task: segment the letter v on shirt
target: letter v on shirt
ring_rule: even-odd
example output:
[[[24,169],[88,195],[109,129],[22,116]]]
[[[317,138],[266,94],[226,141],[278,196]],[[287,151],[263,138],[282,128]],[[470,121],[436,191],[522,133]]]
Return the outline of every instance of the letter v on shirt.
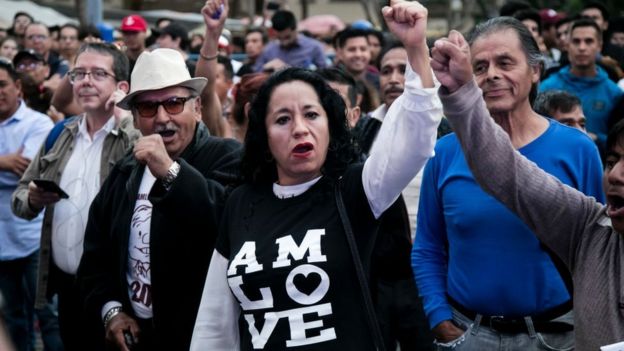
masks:
[[[294,267],[285,279],[285,289],[289,298],[304,307],[275,312],[266,312],[263,317],[264,322],[260,332],[256,327],[256,321],[253,314],[244,314],[244,318],[248,324],[254,348],[263,348],[281,318],[287,319],[290,329],[290,340],[286,341],[286,347],[293,347],[313,344],[336,339],[336,334],[334,328],[321,329],[316,336],[306,337],[306,329],[323,328],[323,320],[314,320],[304,323],[304,315],[314,314],[319,317],[333,314],[331,303],[314,305],[323,299],[329,290],[330,282],[328,274],[321,268],[312,264],[318,262],[326,262],[328,258],[322,253],[321,238],[325,233],[325,229],[312,229],[307,231],[300,245],[296,244],[292,236],[286,236],[276,239],[278,254],[270,269],[289,268],[293,262],[289,257],[296,261],[306,260],[307,264],[302,264]],[[233,293],[239,301],[243,310],[246,311],[273,308],[273,295],[269,287],[259,288],[261,298],[257,300],[251,300],[242,289],[244,275],[262,271],[265,267],[256,260],[256,242],[249,241],[244,244],[231,262],[228,271],[228,282]],[[295,281],[299,276],[307,278],[312,274],[320,277],[320,281],[311,292],[301,291]],[[238,267],[243,267],[243,274],[236,275]]]

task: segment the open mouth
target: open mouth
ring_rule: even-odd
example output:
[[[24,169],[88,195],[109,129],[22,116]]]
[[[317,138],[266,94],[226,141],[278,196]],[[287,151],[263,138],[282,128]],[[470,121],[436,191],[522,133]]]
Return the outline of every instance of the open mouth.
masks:
[[[617,195],[609,195],[607,198],[609,206],[613,208],[614,210],[618,210],[624,207],[624,198]]]
[[[302,144],[297,144],[293,149],[293,154],[304,154],[313,150],[314,148],[314,146],[310,143],[300,143]]]
[[[174,136],[176,132],[173,130],[162,130],[164,131],[159,131],[158,134],[159,134],[164,138],[168,138]]]

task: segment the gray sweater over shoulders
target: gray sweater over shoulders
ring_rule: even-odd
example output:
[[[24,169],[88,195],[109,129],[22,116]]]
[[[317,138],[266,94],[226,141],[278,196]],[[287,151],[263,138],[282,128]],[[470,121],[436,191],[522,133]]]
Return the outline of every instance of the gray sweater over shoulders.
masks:
[[[492,119],[482,98],[482,93],[473,79],[451,95],[442,87],[439,92],[444,109],[444,113],[451,123],[461,143],[466,158],[476,180],[482,187],[520,217],[536,234],[538,238],[561,258],[572,272],[574,284],[574,301],[576,350],[599,350],[600,346],[624,341],[624,235],[615,231],[606,213],[606,207],[590,197],[564,184],[538,167],[515,150],[506,134]]]

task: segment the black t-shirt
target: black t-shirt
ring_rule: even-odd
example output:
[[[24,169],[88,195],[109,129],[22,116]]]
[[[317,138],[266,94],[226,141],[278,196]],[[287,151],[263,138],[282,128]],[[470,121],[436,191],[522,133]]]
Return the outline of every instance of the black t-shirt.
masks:
[[[293,198],[279,199],[274,195],[271,185],[259,186],[245,185],[235,190],[228,200],[222,222],[222,230],[216,246],[217,251],[229,260],[228,281],[232,292],[240,304],[242,312],[240,318],[241,350],[251,350],[255,347],[270,350],[292,349],[301,350],[373,350],[373,343],[352,258],[334,198],[334,184],[326,176],[302,194]],[[363,189],[361,178],[362,166],[352,166],[345,174],[342,181],[342,194],[363,261],[368,263],[377,226]]]

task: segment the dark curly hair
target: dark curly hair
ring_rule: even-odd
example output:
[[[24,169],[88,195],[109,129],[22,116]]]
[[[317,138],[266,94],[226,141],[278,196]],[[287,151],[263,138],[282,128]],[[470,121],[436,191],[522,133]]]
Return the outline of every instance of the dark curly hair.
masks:
[[[265,122],[269,101],[276,87],[282,84],[294,81],[301,81],[310,85],[319,97],[320,102],[327,115],[329,132],[329,145],[325,162],[322,167],[321,172],[325,176],[335,179],[341,176],[349,164],[358,161],[357,151],[347,124],[345,103],[339,94],[331,88],[317,73],[302,68],[288,68],[274,74],[263,84],[252,103],[249,115],[249,125],[246,136],[241,165],[243,178],[245,182],[254,184],[273,183],[278,180],[276,163],[269,149],[267,131]]]

